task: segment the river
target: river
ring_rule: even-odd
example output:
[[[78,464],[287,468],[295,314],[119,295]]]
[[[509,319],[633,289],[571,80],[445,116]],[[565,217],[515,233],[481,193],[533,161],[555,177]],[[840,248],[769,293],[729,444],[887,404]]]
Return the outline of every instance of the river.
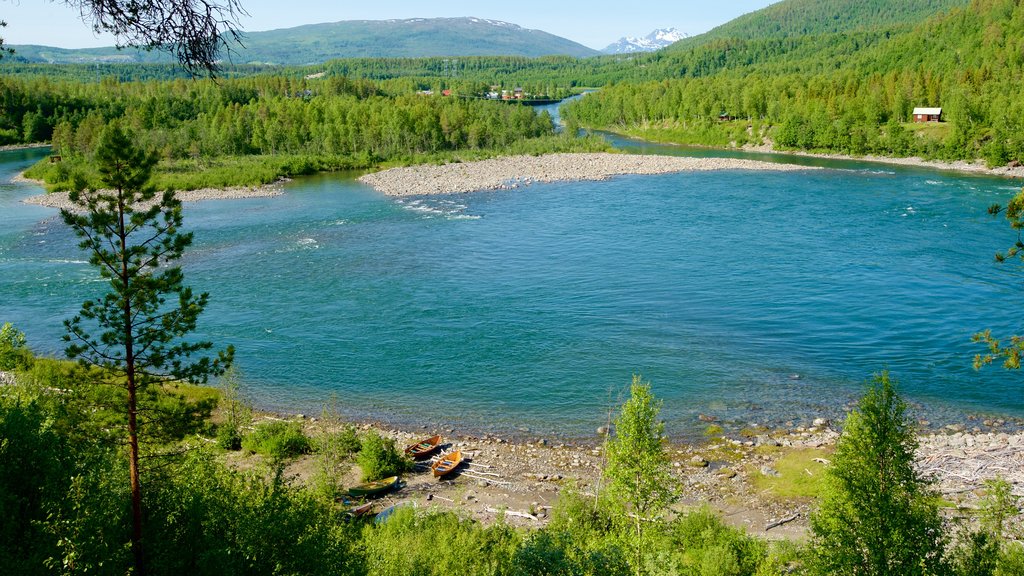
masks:
[[[289,182],[282,197],[187,204],[184,218],[196,241],[183,260],[187,283],[212,295],[197,335],[235,347],[246,392],[258,406],[312,413],[333,397],[346,415],[405,424],[509,434],[587,436],[606,419],[636,373],[651,381],[671,433],[691,437],[701,433],[701,413],[737,426],[800,424],[820,415],[838,418],[874,373],[888,368],[919,413],[938,424],[972,413],[1024,416],[1024,394],[1019,375],[994,367],[974,372],[972,334],[987,327],[1004,336],[1023,329],[1016,305],[1022,289],[1019,265],[993,263],[992,255],[1016,239],[1006,224],[985,214],[990,203],[1004,202],[1020,189],[1015,181],[877,164],[801,159],[829,169],[811,173],[728,172],[615,178],[609,181],[535,185],[515,190],[396,200],[383,197],[346,174],[318,175]],[[55,211],[19,202],[40,189],[30,184],[1,184],[0,197],[0,322],[13,321],[39,353],[60,354],[62,322],[104,287]],[[0,152],[0,182],[6,182],[46,152]],[[659,153],[722,155],[714,151],[642,144],[619,139],[617,145]]]

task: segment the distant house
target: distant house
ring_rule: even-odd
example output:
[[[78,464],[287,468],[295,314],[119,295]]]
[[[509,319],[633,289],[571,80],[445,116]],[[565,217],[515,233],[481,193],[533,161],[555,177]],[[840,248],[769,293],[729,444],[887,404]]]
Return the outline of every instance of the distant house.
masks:
[[[721,122],[730,121],[735,120],[733,116],[727,113],[723,113],[719,115],[718,120]]]
[[[942,108],[932,107],[918,107],[913,109],[913,120],[915,123],[930,122],[941,122]]]

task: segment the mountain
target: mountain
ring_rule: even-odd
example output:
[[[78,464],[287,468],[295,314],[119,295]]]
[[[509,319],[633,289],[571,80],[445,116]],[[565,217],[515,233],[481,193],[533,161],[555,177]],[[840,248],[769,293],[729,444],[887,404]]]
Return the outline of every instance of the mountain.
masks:
[[[229,59],[234,63],[261,63],[283,65],[315,64],[338,58],[377,57],[401,57],[516,56],[535,57],[551,55],[582,57],[597,55],[597,51],[569,40],[538,30],[526,29],[514,24],[494,20],[466,17],[371,21],[365,20],[315,24],[276,30],[246,33],[243,40],[244,46],[235,46]],[[106,48],[72,50],[39,46],[13,46],[16,52],[15,60],[28,62],[71,63],[116,62],[172,62],[164,53]]]
[[[668,46],[688,36],[675,28],[669,28],[667,29],[658,29],[643,37],[624,37],[603,49],[602,52],[606,54],[619,54],[641,52],[652,52]]]

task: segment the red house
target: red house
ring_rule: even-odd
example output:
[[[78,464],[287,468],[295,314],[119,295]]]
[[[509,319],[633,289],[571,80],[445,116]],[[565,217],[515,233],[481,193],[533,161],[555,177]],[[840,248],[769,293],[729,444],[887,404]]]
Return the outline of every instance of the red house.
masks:
[[[941,122],[942,108],[916,107],[913,111],[913,120],[915,123],[930,122]]]

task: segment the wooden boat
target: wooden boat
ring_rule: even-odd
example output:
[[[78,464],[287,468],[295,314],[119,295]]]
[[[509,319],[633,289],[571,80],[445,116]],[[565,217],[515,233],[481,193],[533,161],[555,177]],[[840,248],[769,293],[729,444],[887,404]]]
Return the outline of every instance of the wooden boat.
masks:
[[[406,454],[417,460],[425,458],[438,449],[441,443],[441,436],[436,435],[408,446],[405,450]]]
[[[349,489],[349,495],[356,497],[372,496],[394,488],[398,482],[398,476],[393,476],[387,478],[358,485]]]
[[[371,511],[373,506],[373,502],[367,502],[367,503],[357,506],[351,508],[347,510],[347,514],[355,518],[362,517],[368,515]]]
[[[460,450],[456,450],[444,455],[431,466],[432,470],[434,476],[439,478],[448,474],[455,470],[463,460],[463,458]]]

